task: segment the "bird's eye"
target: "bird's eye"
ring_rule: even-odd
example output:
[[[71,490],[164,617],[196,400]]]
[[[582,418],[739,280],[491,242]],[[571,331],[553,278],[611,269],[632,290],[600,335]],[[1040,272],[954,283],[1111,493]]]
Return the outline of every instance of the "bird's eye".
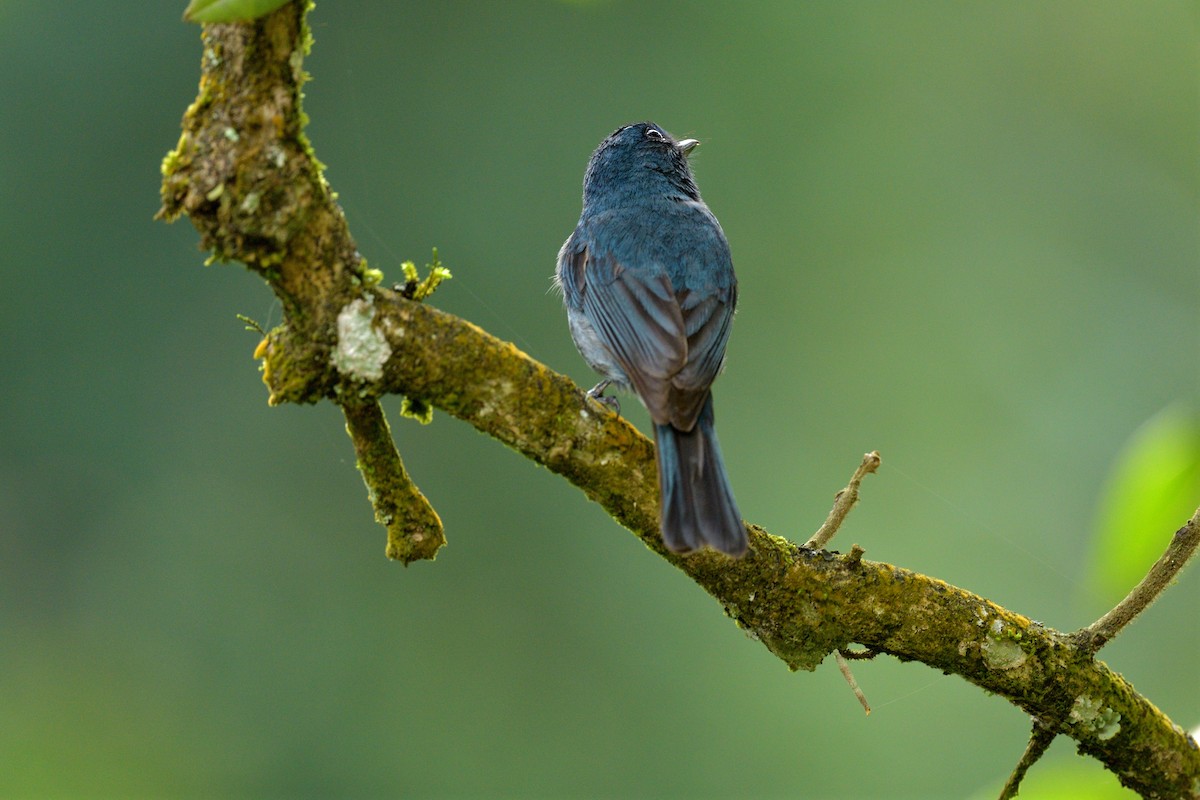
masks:
[[[662,132],[654,128],[647,128],[645,134],[646,138],[656,141],[665,141],[665,137]]]

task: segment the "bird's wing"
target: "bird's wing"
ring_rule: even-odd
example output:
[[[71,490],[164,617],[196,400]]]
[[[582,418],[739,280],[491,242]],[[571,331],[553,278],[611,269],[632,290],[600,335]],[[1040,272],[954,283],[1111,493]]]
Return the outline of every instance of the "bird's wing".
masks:
[[[711,385],[721,370],[736,302],[736,282],[726,288],[703,292],[684,289],[677,294],[687,338],[687,359],[685,365],[672,379],[671,412],[673,424],[689,431],[700,412]]]
[[[668,275],[625,268],[611,253],[577,242],[560,277],[566,291],[579,300],[579,307],[626,376],[657,424],[668,423],[684,431],[692,429],[709,393],[709,388],[721,369],[736,298],[736,285],[709,291],[675,290]]]
[[[581,309],[604,345],[625,374],[656,423],[674,423],[671,412],[675,390],[672,381],[687,365],[688,341],[683,313],[667,273],[650,274],[626,268],[609,253],[587,245],[575,248],[562,281],[577,291]]]

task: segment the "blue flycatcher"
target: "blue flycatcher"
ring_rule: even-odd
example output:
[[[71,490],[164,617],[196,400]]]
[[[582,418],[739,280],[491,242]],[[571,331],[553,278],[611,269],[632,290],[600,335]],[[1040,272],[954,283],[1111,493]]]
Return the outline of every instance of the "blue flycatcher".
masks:
[[[619,408],[603,391],[610,384],[634,392],[647,408],[655,428],[662,537],[668,549],[682,554],[706,546],[738,558],[748,547],[747,533],[735,502],[715,432],[711,385],[721,369],[737,297],[737,284],[726,239],[715,216],[702,200],[688,164],[688,156],[699,143],[696,139],[676,140],[656,124],[645,122],[622,127],[606,138],[591,156],[584,178],[583,208],[579,222],[559,253],[556,279],[563,292],[571,334],[583,358],[604,378],[588,395]]]

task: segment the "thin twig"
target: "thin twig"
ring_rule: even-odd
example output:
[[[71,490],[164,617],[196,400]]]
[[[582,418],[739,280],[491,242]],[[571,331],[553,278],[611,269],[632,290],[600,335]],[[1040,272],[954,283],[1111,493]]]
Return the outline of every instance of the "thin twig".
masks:
[[[839,650],[834,653],[839,668],[842,674],[867,715],[871,714],[871,709],[869,704],[852,673],[847,658],[843,650]],[[858,658],[862,657],[861,654],[855,653],[851,657]]]
[[[848,648],[839,648],[834,654],[840,671],[867,714],[871,714],[871,709],[853,674],[848,661],[853,660],[870,660],[879,655],[881,651],[867,647],[862,650],[852,650]]]
[[[1010,800],[1018,795],[1020,784],[1029,768],[1040,759],[1056,736],[1054,732],[1035,718],[1033,724],[1029,742],[1020,760],[1013,770],[1000,795],[998,800]]]
[[[836,494],[834,504],[825,521],[815,534],[804,545],[805,549],[822,550],[836,533],[859,497],[859,487],[864,476],[875,472],[881,464],[881,458],[877,450],[865,454],[861,463],[854,473],[848,485]]]
[[[1080,649],[1094,654],[1143,611],[1150,606],[1179,573],[1200,546],[1200,508],[1185,525],[1176,531],[1162,556],[1156,562],[1137,586],[1119,603],[1111,610],[1092,624],[1072,634],[1072,638]]]

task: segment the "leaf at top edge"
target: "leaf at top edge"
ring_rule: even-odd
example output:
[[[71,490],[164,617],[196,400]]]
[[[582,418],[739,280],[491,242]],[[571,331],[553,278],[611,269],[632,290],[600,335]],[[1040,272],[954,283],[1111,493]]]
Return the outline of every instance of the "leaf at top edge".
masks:
[[[184,14],[186,20],[198,23],[223,23],[253,20],[269,13],[282,6],[290,0],[190,0]]]

